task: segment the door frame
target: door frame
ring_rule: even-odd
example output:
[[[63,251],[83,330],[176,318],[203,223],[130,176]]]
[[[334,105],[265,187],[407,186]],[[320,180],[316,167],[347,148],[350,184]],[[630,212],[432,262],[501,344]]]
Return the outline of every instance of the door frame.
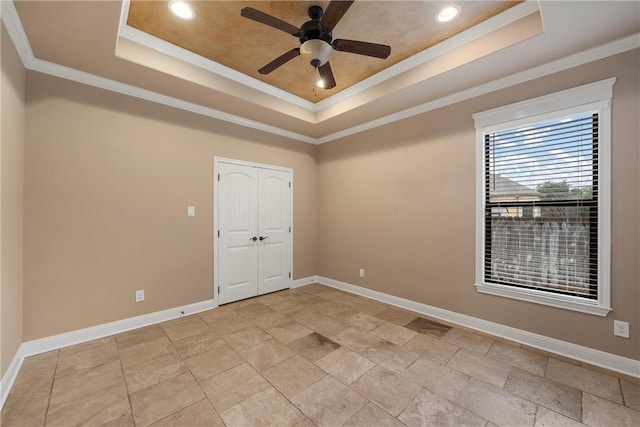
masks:
[[[295,228],[293,223],[294,203],[293,196],[294,180],[293,169],[285,167],[222,157],[213,156],[213,171],[212,182],[213,180],[212,209],[213,215],[212,219],[213,231],[212,229],[213,239],[213,292],[214,308],[219,307],[219,294],[218,290],[219,282],[218,253],[219,238],[218,235],[219,226],[218,222],[219,218],[218,209],[219,207],[218,192],[219,184],[218,178],[219,170],[219,164],[224,163],[288,172],[290,176],[291,185],[289,189],[291,202],[290,205],[291,230],[290,237],[290,247],[289,260],[291,271],[291,276],[289,279],[289,289],[293,282],[293,272],[294,268],[293,261],[293,251],[294,239],[293,239]]]

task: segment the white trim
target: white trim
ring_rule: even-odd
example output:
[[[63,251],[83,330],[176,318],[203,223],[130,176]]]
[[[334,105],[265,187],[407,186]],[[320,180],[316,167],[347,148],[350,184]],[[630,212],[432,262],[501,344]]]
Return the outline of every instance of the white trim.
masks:
[[[213,300],[207,300],[199,302],[133,317],[86,328],[26,342],[22,344],[23,353],[23,357],[39,354],[49,351],[54,350],[135,329],[159,323],[216,308]]]
[[[640,378],[640,362],[635,360],[559,340],[435,307],[321,276],[311,276],[293,281],[291,289],[315,283],[319,283],[442,320],[540,349],[634,377]],[[1,410],[12,387],[25,357],[34,355],[76,344],[181,317],[180,311],[191,314],[217,308],[212,299],[201,302],[109,323],[23,343],[19,348],[7,371],[0,381],[0,410]]]
[[[475,201],[475,239],[474,268],[476,283],[482,283],[477,281],[477,278],[482,278],[484,275],[483,263],[477,261],[484,253],[484,219],[483,215],[485,204],[484,183],[484,179],[478,179],[478,177],[483,176],[485,166],[483,161],[482,163],[478,160],[484,158],[484,144],[480,144],[476,142],[484,139],[484,130],[480,127],[475,127],[476,140],[475,149],[475,182],[476,186]]]
[[[293,256],[294,250],[294,234],[295,230],[294,223],[294,170],[291,168],[266,164],[215,156],[213,158],[213,187],[212,208],[213,216],[212,220],[213,228],[213,267],[214,271],[213,278],[213,290],[216,302],[219,302],[219,294],[217,290],[220,285],[219,274],[218,249],[219,251],[219,239],[218,235],[219,225],[218,221],[219,217],[218,212],[219,202],[218,198],[219,192],[219,182],[217,178],[219,171],[219,163],[225,163],[286,172],[290,174],[290,179],[291,185],[290,190],[290,219],[291,223],[289,263],[291,275],[289,279],[289,288],[293,288],[294,262]]]
[[[264,163],[260,163],[242,160],[222,157],[218,156],[214,156],[214,162],[223,163],[228,163],[238,165],[267,169],[293,173],[293,169],[292,168],[274,165]]]
[[[120,82],[40,59],[34,57],[29,42],[14,5],[12,1],[3,1],[5,10],[2,15],[2,19],[24,65],[28,69],[42,73],[141,99],[228,122],[245,127],[313,144],[317,143],[317,139],[301,134],[212,108],[185,101],[149,90]]]
[[[613,93],[605,106],[601,108],[599,118],[599,136],[598,153],[599,157],[598,168],[598,184],[599,188],[598,199],[598,288],[600,304],[604,307],[611,309],[611,248],[611,198],[612,194],[611,177],[612,151],[611,100]],[[615,78],[610,85],[615,84]]]
[[[528,112],[524,111],[526,106],[519,107],[512,110],[515,114],[513,120],[501,121],[494,125],[489,124],[485,126],[479,126],[486,133],[490,133],[502,131],[511,128],[515,128],[529,126],[535,126],[544,122],[564,117],[568,118],[576,114],[591,112],[596,113],[610,108],[611,98],[602,98],[593,102],[590,97],[581,96],[580,91],[584,86],[580,86],[564,91],[564,97],[556,97],[553,96],[561,93],[552,94],[545,104],[550,109],[533,109]],[[612,86],[615,82],[616,78],[611,78],[597,83],[606,82]],[[575,104],[574,99],[585,99],[587,103]],[[605,96],[612,96],[612,91],[607,95],[606,91],[599,91]],[[532,104],[536,104],[538,100],[548,96],[544,96],[533,100]],[[507,115],[507,111],[501,111],[500,114]],[[563,108],[563,104],[570,106]]]
[[[22,343],[18,349],[8,368],[0,380],[0,409],[1,411],[13,386],[25,358],[31,356],[73,345],[147,326],[189,315],[217,308],[217,299],[209,300],[134,317],[52,336]],[[306,278],[297,279],[292,282],[291,289],[317,282],[317,276],[310,276]]]
[[[126,23],[130,5],[130,0],[123,0],[120,23],[118,31],[118,36],[194,66],[255,89],[310,111],[316,111],[315,104],[302,98],[252,77],[209,59],[130,26]]]
[[[302,278],[293,280],[293,281],[290,288],[293,289],[298,288],[318,282],[318,276],[310,276]]]
[[[10,27],[17,29],[18,37],[14,37],[10,36],[17,51],[20,60],[24,63],[29,54],[31,54],[31,49],[28,42],[24,43],[27,39],[19,20],[19,18],[16,23],[17,13],[13,3],[0,0],[0,19],[4,24],[8,32]],[[0,411],[3,407],[20,370],[24,358],[23,353],[23,344],[21,344],[16,351],[7,369],[0,378]],[[0,349],[2,348],[2,344],[0,344]]]
[[[90,327],[26,342],[21,344],[11,364],[0,381],[0,410],[1,410],[14,383],[24,359],[27,357],[70,346],[139,328],[217,308],[217,304],[212,299],[172,308]]]
[[[574,297],[562,295],[552,296],[550,294],[533,290],[516,288],[488,283],[475,283],[476,290],[481,293],[515,299],[528,302],[536,303],[559,308],[605,317],[612,309],[607,306],[601,306],[580,300]]]
[[[308,136],[277,127],[212,108],[193,103],[145,89],[63,66],[34,58],[27,68],[32,70],[99,88],[168,106],[213,118],[249,128],[309,143],[315,143],[316,139]]]
[[[321,144],[356,134],[388,124],[451,105],[460,102],[543,77],[631,50],[640,47],[640,32],[632,35],[585,51],[502,78],[462,91],[433,100],[359,125],[317,138],[316,144]]]
[[[21,344],[16,353],[12,361],[4,375],[0,380],[0,412],[4,406],[4,405],[14,383],[16,379],[21,367],[24,359],[23,348],[24,344]]]
[[[473,114],[475,126],[484,128],[485,132],[492,132],[501,130],[508,126],[520,126],[525,123],[519,120],[529,120],[529,117],[553,114],[558,111],[576,107],[589,108],[603,108],[598,106],[590,107],[585,104],[601,102],[612,99],[613,93],[613,84],[617,81],[614,77],[568,89],[550,94]]]
[[[314,113],[320,112],[366,90],[426,63],[442,55],[481,37],[491,33],[536,12],[540,13],[540,7],[538,1],[528,0],[486,20],[432,47],[418,53],[391,66],[317,103],[310,102],[300,97],[242,73],[156,37],[127,25],[127,21],[130,5],[130,0],[124,0],[122,5],[118,35],[126,39],[190,64],[257,90],[285,101]]]
[[[640,361],[616,355],[511,327],[466,315],[432,306],[332,279],[321,276],[317,276],[319,283],[412,311],[494,336],[503,338],[566,357],[634,377],[640,378]]]
[[[3,10],[1,18],[24,66],[28,68],[27,66],[34,57],[32,50],[16,9],[12,1],[8,1],[0,0]]]
[[[511,298],[605,317],[611,310],[611,274],[610,269],[611,247],[611,186],[610,181],[611,165],[611,102],[615,77],[546,95],[473,114],[476,130],[476,205],[475,286],[478,292],[507,298]],[[557,295],[542,291],[484,282],[485,236],[485,224],[483,220],[485,213],[484,177],[485,171],[484,135],[507,129],[512,129],[584,112],[595,112],[599,113],[598,172],[598,300],[594,301],[565,295]]]
[[[25,67],[32,70],[135,97],[229,122],[250,128],[313,144],[321,144],[356,134],[469,99],[575,67],[640,47],[640,32],[551,62],[546,64],[428,102],[355,126],[317,138],[304,135],[255,121],[146,90],[34,58],[31,48],[12,1],[4,1],[2,19]]]
[[[213,228],[212,232],[213,244],[213,251],[212,255],[213,259],[213,295],[216,302],[219,306],[219,294],[218,290],[219,282],[218,275],[219,277],[218,258],[218,246],[219,244],[217,234],[219,229],[218,220],[219,216],[216,211],[218,204],[218,200],[219,190],[218,192],[219,182],[217,178],[219,172],[219,168],[217,159],[214,155],[213,161],[212,192],[213,190],[212,201],[212,217],[211,219]]]
[[[522,3],[509,9],[482,22],[435,45],[389,67],[315,104],[315,111],[319,112],[334,105],[399,75],[413,69],[466,44],[500,29],[536,12],[540,12],[539,2],[535,0],[527,0]]]

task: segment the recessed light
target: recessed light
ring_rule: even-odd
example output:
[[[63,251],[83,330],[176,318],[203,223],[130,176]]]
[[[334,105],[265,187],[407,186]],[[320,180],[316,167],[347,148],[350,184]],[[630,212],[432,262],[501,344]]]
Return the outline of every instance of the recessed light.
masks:
[[[452,20],[459,15],[460,11],[460,7],[456,5],[451,5],[453,6],[448,6],[441,9],[437,15],[436,18],[437,21],[442,23],[447,22]]]
[[[319,79],[316,84],[316,86],[320,88],[324,88],[324,81],[323,79]]]
[[[168,5],[170,10],[177,16],[181,18],[186,20],[190,20],[195,17],[195,13],[192,7],[186,3],[182,1],[172,0],[174,1],[170,1]]]

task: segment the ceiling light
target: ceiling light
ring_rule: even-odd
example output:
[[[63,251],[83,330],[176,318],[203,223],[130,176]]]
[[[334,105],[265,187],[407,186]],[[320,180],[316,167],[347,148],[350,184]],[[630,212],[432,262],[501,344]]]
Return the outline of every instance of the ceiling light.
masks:
[[[192,7],[186,3],[181,1],[174,0],[169,2],[169,9],[177,16],[181,18],[186,20],[190,20],[195,17],[195,13]]]
[[[332,49],[331,45],[320,39],[312,39],[303,43],[300,48],[300,54],[304,60],[311,64],[315,69],[325,64],[329,59]]]
[[[460,7],[456,5],[451,5],[453,6],[448,6],[441,9],[437,15],[436,18],[437,21],[442,23],[447,22],[452,20],[459,15],[460,11]]]
[[[316,84],[316,86],[320,88],[324,88],[324,81],[323,79],[319,79]]]

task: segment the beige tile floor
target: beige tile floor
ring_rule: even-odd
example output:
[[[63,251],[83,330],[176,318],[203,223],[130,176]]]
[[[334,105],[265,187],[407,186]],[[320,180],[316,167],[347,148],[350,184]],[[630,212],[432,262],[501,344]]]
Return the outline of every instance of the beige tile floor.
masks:
[[[27,358],[2,411],[1,426],[75,425],[110,426],[413,426],[471,425],[476,426],[640,426],[640,389],[637,379],[613,376],[580,363],[433,321],[417,314],[320,285],[309,285],[223,306],[210,311]]]

